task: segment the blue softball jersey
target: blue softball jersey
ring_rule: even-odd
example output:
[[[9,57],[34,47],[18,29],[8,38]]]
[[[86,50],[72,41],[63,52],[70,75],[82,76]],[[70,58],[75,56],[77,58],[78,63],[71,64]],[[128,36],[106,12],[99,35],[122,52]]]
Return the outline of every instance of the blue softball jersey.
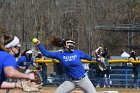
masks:
[[[29,60],[26,56],[22,56],[18,59],[16,67],[19,68],[21,66],[26,66],[27,69],[31,63],[33,66],[33,62],[34,58],[30,58]]]
[[[74,50],[73,52],[69,52],[65,51],[61,52],[57,51],[59,52],[50,52],[46,50],[42,44],[38,44],[38,47],[44,56],[55,59],[59,60],[62,64],[65,70],[66,74],[68,78],[78,78],[84,76],[85,72],[85,71],[82,65],[81,59],[91,60],[91,58],[92,56],[88,54],[86,54],[83,52],[79,50]]]
[[[4,68],[9,66],[13,66],[11,67],[16,68],[16,61],[15,57],[10,54],[9,53],[4,51],[0,51],[0,84],[1,86],[2,82],[6,80],[7,78],[4,73]]]

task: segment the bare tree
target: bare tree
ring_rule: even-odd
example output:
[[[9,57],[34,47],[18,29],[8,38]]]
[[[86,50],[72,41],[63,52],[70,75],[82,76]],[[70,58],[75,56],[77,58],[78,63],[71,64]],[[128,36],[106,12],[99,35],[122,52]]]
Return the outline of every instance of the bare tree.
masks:
[[[128,38],[131,42],[131,45],[136,46],[140,46],[140,42],[138,42],[140,33],[117,32],[111,31],[101,30],[95,29],[95,26],[100,25],[109,25],[130,24],[139,25],[140,19],[140,1],[138,0],[0,0],[0,23],[2,28],[5,28],[5,32],[6,31],[18,36],[21,40],[22,41],[23,49],[28,48],[32,48],[31,39],[34,37],[38,37],[44,43],[49,50],[56,49],[58,48],[53,48],[47,44],[47,38],[53,35],[60,36],[58,37],[65,38],[70,38],[74,39],[77,43],[77,48],[82,50],[88,53],[90,53],[100,46],[107,47],[111,50],[113,55],[119,55],[121,51],[124,47],[128,45]],[[138,53],[140,53],[139,49],[138,51],[137,49]]]

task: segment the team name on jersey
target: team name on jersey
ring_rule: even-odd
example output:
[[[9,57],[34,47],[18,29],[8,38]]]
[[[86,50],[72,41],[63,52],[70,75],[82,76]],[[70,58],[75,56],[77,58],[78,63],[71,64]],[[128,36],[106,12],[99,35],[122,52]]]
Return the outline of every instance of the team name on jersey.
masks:
[[[71,56],[63,56],[63,59],[66,61],[72,61],[76,59],[77,55],[73,55]]]

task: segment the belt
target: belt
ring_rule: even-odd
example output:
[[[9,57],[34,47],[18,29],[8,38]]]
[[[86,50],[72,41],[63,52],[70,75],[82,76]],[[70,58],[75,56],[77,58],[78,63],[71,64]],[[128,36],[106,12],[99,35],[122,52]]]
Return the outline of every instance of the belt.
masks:
[[[70,77],[67,79],[74,80],[79,80],[83,79],[86,75],[84,75],[78,78],[70,78]]]

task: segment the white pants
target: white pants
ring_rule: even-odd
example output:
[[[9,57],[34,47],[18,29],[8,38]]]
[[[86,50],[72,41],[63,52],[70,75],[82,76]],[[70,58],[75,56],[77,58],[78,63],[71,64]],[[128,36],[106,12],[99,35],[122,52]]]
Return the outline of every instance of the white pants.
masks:
[[[92,83],[86,75],[85,77],[80,80],[68,80],[64,82],[59,86],[55,92],[56,93],[69,93],[75,89],[78,88],[82,89],[84,92],[85,93],[96,93],[96,91]]]

